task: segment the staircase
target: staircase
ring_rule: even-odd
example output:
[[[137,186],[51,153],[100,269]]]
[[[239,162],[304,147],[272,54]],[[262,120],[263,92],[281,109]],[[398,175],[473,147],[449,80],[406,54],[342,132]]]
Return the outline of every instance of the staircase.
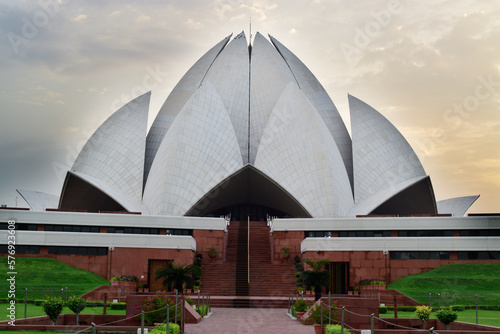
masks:
[[[257,297],[283,297],[281,301],[275,298],[273,307],[286,307],[287,300],[286,296],[295,289],[295,271],[292,259],[285,263],[271,263],[271,246],[269,236],[270,231],[265,222],[250,222],[250,236],[248,240],[248,222],[231,222],[228,228],[228,242],[226,250],[226,263],[204,259],[202,279],[202,292],[210,292],[215,307],[262,307],[266,302],[265,298],[261,300]],[[248,283],[248,268],[250,268],[250,283]],[[248,256],[248,242],[250,243],[250,256]],[[218,299],[213,296],[225,296]],[[247,265],[250,260],[250,266]]]

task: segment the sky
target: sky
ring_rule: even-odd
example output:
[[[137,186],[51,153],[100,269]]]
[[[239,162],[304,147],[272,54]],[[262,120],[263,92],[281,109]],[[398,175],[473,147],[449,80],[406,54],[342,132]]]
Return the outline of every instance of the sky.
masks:
[[[149,125],[153,121],[164,100],[186,71],[207,51],[226,36],[244,31],[248,39],[251,24],[252,33],[271,34],[298,56],[315,75],[330,95],[350,131],[347,94],[353,95],[374,107],[393,123],[413,147],[432,182],[437,200],[470,195],[481,195],[468,212],[500,212],[500,2],[483,0],[421,1],[286,0],[280,1],[202,0],[96,1],[58,0],[20,1],[0,0],[0,205],[28,207],[14,189],[29,189],[59,195],[65,175],[86,140],[119,107],[148,90],[152,91]]]

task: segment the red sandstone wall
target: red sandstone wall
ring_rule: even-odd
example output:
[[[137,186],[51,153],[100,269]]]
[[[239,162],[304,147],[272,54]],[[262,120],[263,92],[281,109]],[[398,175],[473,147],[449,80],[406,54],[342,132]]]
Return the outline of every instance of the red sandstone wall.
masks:
[[[274,255],[273,260],[279,262],[282,258],[281,252],[281,248],[285,247],[290,249],[290,258],[293,259],[296,255],[301,256],[300,244],[304,238],[304,231],[290,231],[286,232],[282,231],[274,231],[272,238],[274,245]]]
[[[48,248],[42,246],[40,249],[40,254],[18,254],[17,257],[43,257],[56,259],[68,265],[81,269],[90,271],[104,278],[109,279],[114,276],[119,275],[134,275],[138,277],[141,284],[147,283],[148,273],[148,259],[173,260],[181,263],[192,264],[194,259],[194,253],[190,250],[153,249],[131,248],[116,248],[112,251],[108,251],[108,256],[68,255],[62,255],[48,254]]]
[[[208,261],[208,257],[207,252],[209,248],[216,248],[219,252],[219,259],[222,259],[225,251],[225,235],[224,231],[216,230],[212,231],[208,230],[193,230],[193,237],[196,241],[196,253],[202,253],[204,262]]]
[[[354,286],[358,285],[360,280],[365,279],[376,279],[383,280],[390,283],[409,275],[425,272],[450,263],[466,263],[470,262],[477,263],[498,263],[498,260],[457,260],[456,256],[456,252],[450,252],[450,260],[391,260],[389,255],[385,256],[382,251],[367,251],[349,252],[345,251],[333,252],[307,252],[302,254],[302,258],[309,258],[315,260],[328,258],[331,262],[349,262],[350,280],[349,285]]]

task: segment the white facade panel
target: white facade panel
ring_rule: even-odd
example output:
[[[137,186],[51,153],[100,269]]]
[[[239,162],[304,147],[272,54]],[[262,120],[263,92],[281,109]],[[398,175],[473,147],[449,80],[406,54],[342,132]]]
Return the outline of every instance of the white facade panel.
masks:
[[[172,215],[184,215],[200,199],[214,187],[243,166],[241,154],[236,135],[227,111],[220,97],[210,82],[206,79],[177,117],[163,141],[158,151],[157,156],[153,164],[144,193],[143,202],[151,214]]]
[[[134,199],[136,203],[140,203],[142,197],[145,145],[150,96],[150,91],[128,103],[113,114],[100,126],[83,147],[72,167],[72,171],[89,176],[100,181],[121,192],[128,197]]]

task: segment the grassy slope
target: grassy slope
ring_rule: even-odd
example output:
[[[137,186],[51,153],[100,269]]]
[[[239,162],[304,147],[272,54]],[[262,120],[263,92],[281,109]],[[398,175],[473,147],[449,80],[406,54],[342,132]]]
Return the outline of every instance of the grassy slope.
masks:
[[[389,285],[387,289],[395,289],[415,299],[420,302],[429,303],[429,292],[436,296],[439,292],[442,296],[447,295],[457,295],[457,304],[466,304],[471,305],[475,303],[474,295],[478,293],[481,305],[500,305],[500,264],[452,264],[443,266],[427,272],[408,276]]]
[[[79,295],[103,285],[109,284],[108,281],[90,272],[72,267],[53,259],[43,258],[36,258],[18,257],[16,260],[16,294],[17,298],[24,298],[25,288],[28,288],[28,299],[42,299],[42,288],[46,289],[44,292],[46,296],[52,288],[54,295],[60,294],[60,289],[68,287],[68,295]],[[7,257],[0,257],[0,270],[5,273],[11,271],[7,269]],[[6,298],[8,289],[8,283],[5,279],[0,282],[0,289],[4,292],[1,297]]]

